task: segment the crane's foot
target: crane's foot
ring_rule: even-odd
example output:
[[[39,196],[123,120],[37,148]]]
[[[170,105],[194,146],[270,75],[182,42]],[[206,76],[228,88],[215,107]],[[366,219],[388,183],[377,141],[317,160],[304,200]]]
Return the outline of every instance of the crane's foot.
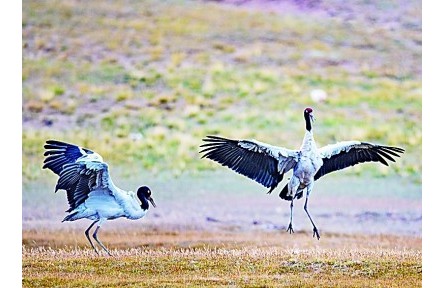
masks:
[[[93,247],[93,248],[96,253],[96,254],[100,256],[100,254],[94,246]]]
[[[317,236],[317,240],[321,239],[320,238],[320,236],[318,232],[318,230],[314,225],[313,232],[313,237]]]
[[[108,255],[109,256],[113,256],[109,251],[102,243],[103,242],[98,241],[98,242],[103,249]]]
[[[109,256],[114,256],[107,250],[109,249],[104,249],[107,253]]]
[[[286,231],[286,232],[290,232],[288,233],[290,234],[294,233],[293,226],[292,228],[292,223],[289,223],[289,225]]]

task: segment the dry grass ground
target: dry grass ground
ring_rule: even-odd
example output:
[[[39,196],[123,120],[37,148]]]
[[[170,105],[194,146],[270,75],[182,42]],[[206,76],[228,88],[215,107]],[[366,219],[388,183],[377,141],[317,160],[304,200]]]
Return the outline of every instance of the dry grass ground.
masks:
[[[66,206],[65,192],[53,193],[54,181],[49,178],[24,187],[22,234],[22,270],[24,287],[172,287],[195,286],[269,287],[284,286],[299,287],[420,287],[422,278],[422,244],[419,201],[418,186],[387,178],[383,180],[354,177],[341,178],[336,177],[317,183],[317,192],[313,196],[313,215],[321,232],[320,242],[312,238],[310,224],[299,201],[294,212],[294,223],[297,233],[292,236],[284,232],[289,218],[288,203],[283,202],[276,194],[269,195],[250,181],[227,172],[221,173],[207,173],[197,177],[180,177],[173,180],[136,175],[122,182],[122,187],[133,187],[149,178],[159,207],[151,209],[146,217],[137,221],[122,219],[110,221],[101,229],[100,237],[115,257],[97,256],[91,248],[83,232],[91,221],[83,220],[61,224]],[[116,170],[116,179],[125,178]],[[384,235],[388,233],[415,236]]]
[[[104,231],[100,237],[111,249],[114,257],[97,256],[88,244],[81,230],[65,231],[61,230],[23,231],[23,287],[84,287],[88,286],[103,287],[195,287],[199,286],[266,287],[278,286],[299,287],[421,287],[422,267],[421,238],[417,237],[374,235],[327,234],[318,242],[308,234],[300,233],[291,236],[283,232],[212,232],[196,231],[174,232],[165,231],[149,232],[137,229],[124,231],[123,235]]]

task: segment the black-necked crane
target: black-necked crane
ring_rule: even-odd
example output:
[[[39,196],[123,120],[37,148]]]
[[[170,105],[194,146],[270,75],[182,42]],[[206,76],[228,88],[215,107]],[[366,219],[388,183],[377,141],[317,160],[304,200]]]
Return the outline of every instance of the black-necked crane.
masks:
[[[44,146],[46,150],[44,154],[45,158],[44,162],[43,169],[48,168],[60,177],[59,178],[55,189],[55,193],[60,189],[66,190],[68,202],[70,207],[66,212],[70,213],[61,221],[73,221],[84,218],[93,220],[93,223],[85,230],[85,234],[89,242],[97,254],[99,253],[91,241],[89,234],[90,229],[97,223],[93,236],[97,243],[111,256],[111,254],[98,238],[97,234],[101,226],[105,221],[123,217],[134,220],[139,219],[146,215],[149,208],[149,202],[156,208],[155,202],[151,196],[151,190],[146,186],[142,186],[138,188],[137,192],[123,190],[114,185],[108,170],[108,166],[100,155],[92,150],[75,145],[54,140],[48,140]]]
[[[207,136],[203,140],[205,144],[201,145],[202,149],[199,153],[204,153],[202,158],[208,158],[241,174],[257,182],[270,189],[268,193],[272,192],[282,180],[286,172],[293,170],[290,180],[279,195],[282,199],[290,201],[290,221],[287,231],[293,234],[292,221],[293,200],[302,198],[304,189],[306,189],[306,196],[304,209],[313,227],[313,236],[320,238],[318,230],[308,211],[308,199],[316,180],[329,173],[365,162],[379,162],[388,166],[387,160],[395,162],[393,156],[398,157],[405,151],[401,148],[380,145],[358,141],[344,141],[322,147],[318,149],[313,135],[312,124],[314,120],[312,108],[305,108],[304,115],[306,130],[300,150],[293,150],[271,145],[254,140],[234,140],[216,136]]]

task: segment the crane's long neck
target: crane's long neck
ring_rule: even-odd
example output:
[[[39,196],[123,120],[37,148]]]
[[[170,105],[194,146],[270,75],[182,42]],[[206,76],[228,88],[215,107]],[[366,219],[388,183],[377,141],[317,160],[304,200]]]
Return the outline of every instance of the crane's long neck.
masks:
[[[316,146],[312,131],[306,131],[303,140],[300,150],[300,151],[305,152],[311,151],[315,149],[317,149]]]
[[[317,149],[313,135],[312,129],[312,125],[309,113],[305,113],[304,118],[305,118],[306,126],[306,130],[304,138],[300,150],[305,152],[312,151],[316,149]]]
[[[306,130],[310,132],[312,131],[312,126],[311,122],[310,115],[309,113],[305,113],[304,115],[306,127]]]

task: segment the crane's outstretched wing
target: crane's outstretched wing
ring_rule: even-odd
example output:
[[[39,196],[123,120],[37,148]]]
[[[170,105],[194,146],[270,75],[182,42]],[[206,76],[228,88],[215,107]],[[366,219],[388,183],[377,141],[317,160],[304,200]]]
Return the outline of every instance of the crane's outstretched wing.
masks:
[[[111,195],[116,189],[110,178],[108,171],[108,165],[104,163],[102,157],[97,153],[89,149],[72,144],[54,140],[48,140],[44,146],[46,150],[44,154],[45,158],[44,162],[43,169],[48,168],[59,176],[55,191],[61,189],[66,190],[68,201],[70,207],[67,212],[71,211],[81,204],[87,199],[90,192],[95,189],[101,188],[108,189]]]
[[[299,158],[299,152],[280,147],[273,146],[254,140],[235,140],[214,136],[208,136],[202,140],[207,143],[199,146],[205,148],[199,152],[204,154],[201,158],[208,158],[230,168],[236,172],[252,179],[270,189],[268,193],[272,192],[283,178],[284,174],[295,166]]]
[[[387,166],[388,166],[387,160],[395,162],[394,158],[391,156],[400,157],[399,153],[404,153],[404,149],[396,147],[376,145],[376,144],[354,141],[345,141],[325,146],[319,149],[319,152],[323,160],[323,164],[314,177],[315,180],[331,172],[343,169],[360,163],[369,162],[379,162]]]
[[[64,165],[56,186],[55,191],[61,189],[66,190],[68,201],[70,208],[65,212],[70,212],[81,204],[87,199],[90,192],[96,189],[100,189],[107,190],[112,196],[115,189],[108,172],[108,166],[106,163],[98,161],[81,161],[74,163],[69,163]]]
[[[79,159],[85,159],[85,158],[98,160],[104,162],[101,156],[93,151],[76,145],[54,140],[48,140],[44,146],[46,150],[44,154],[45,158],[44,162],[43,169],[48,168],[59,176],[62,171],[65,164],[71,163],[75,163]]]

